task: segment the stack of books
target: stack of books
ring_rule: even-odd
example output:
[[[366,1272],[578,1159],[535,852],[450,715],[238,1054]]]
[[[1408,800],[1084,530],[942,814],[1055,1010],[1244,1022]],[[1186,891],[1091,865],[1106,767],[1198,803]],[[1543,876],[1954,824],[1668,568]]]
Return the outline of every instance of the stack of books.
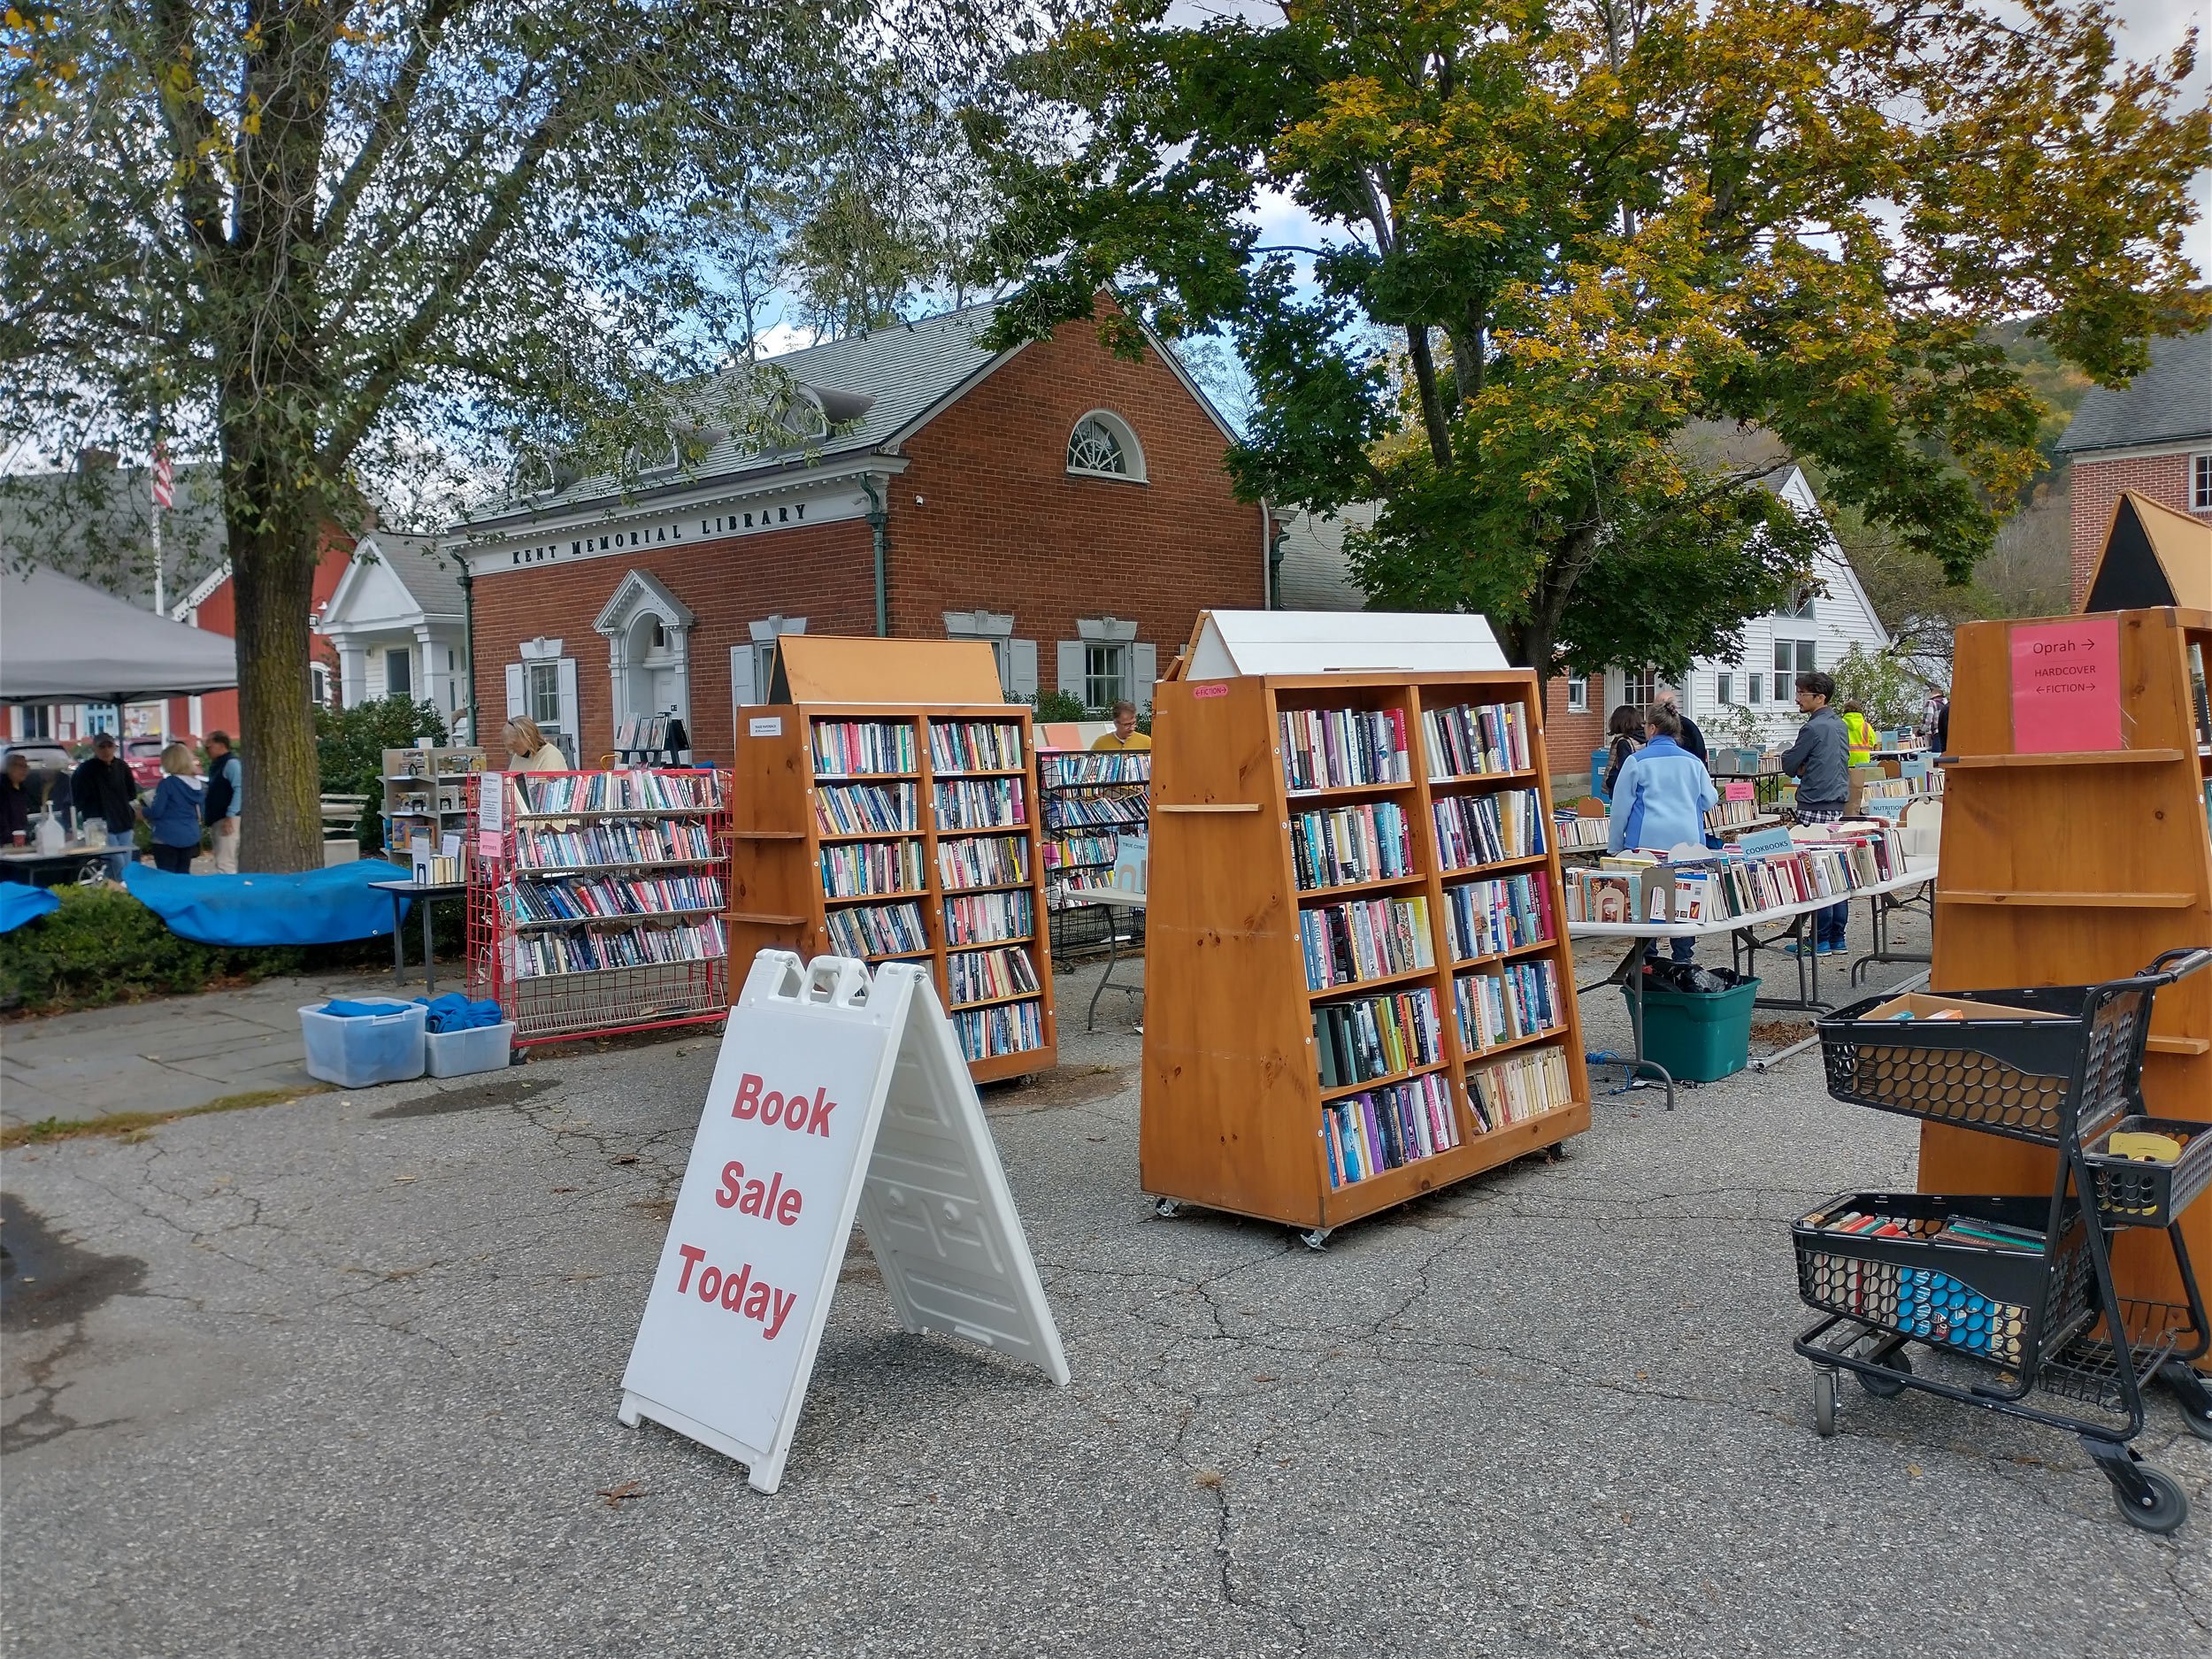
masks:
[[[822,847],[819,853],[824,894],[833,898],[914,893],[925,888],[926,878],[920,841],[910,839],[843,843]]]
[[[717,858],[710,833],[705,825],[676,822],[633,824],[615,822],[573,829],[523,829],[516,834],[517,869],[525,871],[534,868],[564,869],[599,864],[710,862]]]
[[[1043,1045],[1041,1007],[1036,1001],[1029,1001],[954,1011],[951,1016],[963,1056],[972,1062],[1037,1048]]]
[[[715,809],[721,805],[718,775],[710,772],[691,773],[648,771],[627,771],[585,773],[519,774],[514,780],[521,793],[525,815],[603,814],[630,811],[643,813]]]
[[[511,942],[518,980],[717,958],[726,954],[726,941],[719,917],[672,926],[588,928],[517,934]]]
[[[1432,1071],[1399,1084],[1386,1086],[1323,1104],[1323,1115],[1331,1187],[1341,1187],[1459,1145],[1448,1084],[1441,1074]]]
[[[698,911],[720,911],[725,902],[722,879],[714,875],[615,878],[579,877],[513,882],[502,895],[515,920],[525,922],[567,921]]]
[[[1540,793],[1532,789],[1512,789],[1492,794],[1450,795],[1437,799],[1432,803],[1440,856],[1448,871],[1463,871],[1494,863],[1540,854],[1546,850],[1544,810]]]
[[[1394,803],[1385,803],[1294,813],[1289,820],[1291,846],[1298,887],[1304,891],[1413,874],[1411,826],[1404,809]]]
[[[907,722],[817,720],[812,724],[812,753],[817,777],[848,777],[877,774],[912,774],[918,769],[913,727]]]
[[[1520,703],[1497,704],[1465,704],[1423,711],[1423,725],[1430,780],[1445,781],[1456,778],[1528,770],[1531,765],[1528,722]]]
[[[1454,995],[1463,1048],[1471,1053],[1553,1031],[1563,1023],[1556,965],[1549,959],[1503,964],[1496,972],[1458,975],[1454,979]]]
[[[1444,1038],[1439,1023],[1434,989],[1425,987],[1393,995],[1354,999],[1317,1006],[1313,1017],[1319,1080],[1325,1090],[1379,1079],[1441,1061]]]
[[[932,720],[929,735],[932,770],[938,774],[1018,770],[1024,767],[1020,725],[1011,722]]]
[[[1453,884],[1445,888],[1448,931],[1454,959],[1465,961],[1548,941],[1555,936],[1548,871],[1540,870],[1500,879]]]
[[[1411,781],[1404,711],[1394,710],[1289,710],[1279,714],[1280,749],[1286,787],[1293,792]]]
[[[954,1007],[1039,992],[1041,987],[1035,968],[1025,946],[1014,946],[993,949],[956,952],[948,957],[948,982]]]
[[[961,837],[940,842],[938,851],[941,885],[949,890],[1019,884],[1028,881],[1028,842],[1022,837]]]
[[[817,821],[824,833],[853,834],[882,832],[910,832],[917,829],[915,786],[909,783],[895,784],[823,784],[815,790]]]
[[[1493,1061],[1468,1071],[1469,1101],[1483,1130],[1491,1131],[1532,1118],[1572,1102],[1570,1074],[1563,1049],[1549,1045]]]
[[[972,894],[942,900],[946,942],[950,947],[1025,940],[1033,933],[1033,911],[1032,894],[1024,888],[1010,891]]]
[[[1348,902],[1300,910],[1301,937],[1309,989],[1319,990],[1434,966],[1425,897],[1414,898]]]
[[[833,955],[859,958],[927,954],[930,949],[920,906],[911,900],[885,904],[841,907],[827,911],[825,924]]]
[[[1020,827],[1027,823],[1022,778],[1018,778],[959,780],[936,782],[933,787],[936,822],[939,832]]]

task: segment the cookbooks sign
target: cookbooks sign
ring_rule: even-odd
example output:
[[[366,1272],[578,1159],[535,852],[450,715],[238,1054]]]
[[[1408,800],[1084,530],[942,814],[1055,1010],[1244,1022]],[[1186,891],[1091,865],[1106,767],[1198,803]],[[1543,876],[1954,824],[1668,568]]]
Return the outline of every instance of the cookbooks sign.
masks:
[[[853,1225],[862,1225],[902,1325],[973,1340],[1041,1366],[1064,1385],[1069,1370],[971,1078],[928,978],[909,964],[885,964],[872,976],[857,962],[762,951],[732,1012],[689,1163],[623,1383],[622,1422],[649,1417],[747,1464],[751,1485],[766,1493],[778,1488]]]

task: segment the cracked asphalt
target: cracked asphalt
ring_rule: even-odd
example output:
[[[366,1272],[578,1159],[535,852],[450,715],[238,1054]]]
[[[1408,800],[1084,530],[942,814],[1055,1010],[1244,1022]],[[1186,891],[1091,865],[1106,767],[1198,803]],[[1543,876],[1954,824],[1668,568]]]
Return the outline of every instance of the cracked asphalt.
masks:
[[[2130,1530],[2076,1441],[1917,1395],[1876,1402],[1847,1386],[1841,1432],[1815,1438],[1786,1222],[1835,1191],[1911,1184],[1913,1125],[1827,1101],[1815,1054],[1686,1094],[1671,1116],[1650,1092],[1605,1097],[1563,1164],[1531,1161],[1340,1233],[1317,1255],[1281,1229],[1194,1211],[1158,1219],[1136,1190],[1137,1040],[1109,997],[1096,1037],[1079,1033],[1086,973],[1064,984],[1064,1068],[1042,1087],[993,1092],[991,1118],[1074,1371],[1072,1386],[944,1340],[900,1334],[864,1243],[850,1252],[781,1493],[762,1497],[721,1457],[657,1428],[618,1425],[618,1382],[714,1056],[699,1040],[180,1121],[135,1141],[83,1140],[8,1155],[6,1236],[40,1238],[61,1286],[16,1286],[4,1354],[4,1647],[12,1655],[2200,1655],[2212,1640],[2212,1447],[2188,1436],[2162,1394],[2139,1448],[2191,1492],[2198,1518],[2166,1540]],[[1593,1046],[1621,1040],[1608,997],[1590,997]]]

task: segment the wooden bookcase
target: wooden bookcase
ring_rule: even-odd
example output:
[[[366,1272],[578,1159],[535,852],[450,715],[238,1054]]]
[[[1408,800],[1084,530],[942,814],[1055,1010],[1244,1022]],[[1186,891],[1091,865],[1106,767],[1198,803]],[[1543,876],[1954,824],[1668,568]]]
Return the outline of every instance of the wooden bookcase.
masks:
[[[1056,1064],[1056,1037],[1049,953],[1045,944],[1046,909],[1036,762],[1030,710],[1021,705],[807,703],[741,709],[735,738],[731,907],[726,915],[733,957],[746,963],[762,948],[789,949],[805,957],[832,953],[828,914],[841,906],[910,901],[919,906],[927,935],[924,948],[869,955],[866,960],[927,963],[941,1001],[958,1023],[964,1010],[1036,1003],[1042,1041],[1039,1046],[970,1061],[971,1074],[981,1083],[1046,1070]],[[883,722],[912,729],[915,765],[911,772],[818,777],[811,739],[816,723]],[[925,882],[903,892],[841,898],[826,893],[823,849],[873,842],[919,843]],[[917,814],[912,830],[842,833],[826,828],[818,809],[818,783],[872,783],[912,786]],[[1020,786],[1025,821],[1018,826],[977,830],[948,830],[937,821],[936,785],[954,779],[1005,779]],[[931,726],[972,720],[1018,726],[1022,757],[1020,767],[986,771],[941,771],[932,764]],[[1022,936],[968,947],[949,944],[945,902],[964,894],[1027,892],[1032,925]],[[951,995],[950,957],[1011,944],[1025,949],[1039,984],[1035,992],[961,1002]],[[1026,877],[1019,882],[965,887],[944,881],[940,847],[964,837],[1018,837],[1025,845]]]
[[[2170,949],[2212,944],[2212,846],[2204,794],[2212,764],[2197,728],[2187,652],[2193,642],[2212,660],[2212,613],[2170,607],[2118,611],[2123,749],[2078,753],[2019,754],[2013,740],[2009,637],[2016,622],[1972,623],[1957,630],[1932,979],[1937,992],[2087,983],[2126,976]],[[2212,1122],[2212,970],[2159,991],[2143,1071],[2144,1097],[2154,1116]],[[2052,1154],[2008,1139],[1930,1124],[1923,1127],[1919,1176],[1923,1192],[2047,1193]],[[2158,1230],[2128,1229],[2116,1243],[2115,1272],[2122,1296],[2170,1304],[2182,1300],[2167,1240]],[[2197,1204],[2183,1223],[2194,1260],[2212,1260],[2212,1204]]]
[[[1156,688],[1148,963],[1141,1141],[1141,1179],[1146,1193],[1306,1228],[1311,1244],[1333,1228],[1557,1143],[1590,1126],[1589,1096],[1553,836],[1540,712],[1531,672],[1504,668],[1455,672],[1267,674],[1163,682]],[[1460,1144],[1339,1187],[1332,1184],[1323,1102],[1400,1079],[1324,1089],[1312,1023],[1317,1003],[1424,987],[1435,992],[1444,1041],[1442,1063],[1398,1076],[1440,1071],[1447,1079]],[[1299,911],[1345,899],[1426,897],[1435,967],[1316,992],[1308,989]],[[1348,709],[1402,710],[1412,751],[1411,782],[1291,793],[1279,754],[1279,713]],[[1414,874],[1347,887],[1301,891],[1289,832],[1293,812],[1380,801],[1399,804],[1410,820]],[[1510,959],[1550,960],[1557,972],[1559,1026],[1472,1056],[1463,1051],[1452,992],[1455,975]],[[1440,794],[1535,789],[1547,830],[1543,854],[1447,873],[1439,856],[1431,803]],[[1501,956],[1454,961],[1445,888],[1455,883],[1540,871],[1548,878],[1553,938]],[[1423,741],[1423,708],[1517,702],[1529,725],[1530,768],[1431,783]],[[1563,1049],[1572,1099],[1537,1117],[1484,1131],[1468,1102],[1470,1068],[1555,1044]]]

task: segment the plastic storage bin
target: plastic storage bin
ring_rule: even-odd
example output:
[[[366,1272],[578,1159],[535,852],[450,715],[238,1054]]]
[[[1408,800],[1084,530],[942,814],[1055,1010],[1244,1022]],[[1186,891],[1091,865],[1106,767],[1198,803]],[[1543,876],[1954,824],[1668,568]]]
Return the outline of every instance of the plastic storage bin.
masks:
[[[492,1026],[484,1026],[448,1033],[426,1033],[426,1041],[428,1074],[434,1077],[445,1078],[503,1069],[510,1064],[515,1022],[509,1021]]]
[[[311,1006],[299,1009],[310,1076],[350,1089],[419,1078],[425,1072],[426,1010],[420,1004],[375,996],[350,999],[390,1009],[390,1013],[373,1016],[342,1017],[324,1014]]]
[[[1678,1080],[1712,1083],[1747,1067],[1753,1008],[1761,981],[1752,978],[1727,990],[1708,993],[1685,993],[1657,987],[1646,980],[1643,988],[1643,1054]],[[1632,987],[1623,985],[1624,999]]]

